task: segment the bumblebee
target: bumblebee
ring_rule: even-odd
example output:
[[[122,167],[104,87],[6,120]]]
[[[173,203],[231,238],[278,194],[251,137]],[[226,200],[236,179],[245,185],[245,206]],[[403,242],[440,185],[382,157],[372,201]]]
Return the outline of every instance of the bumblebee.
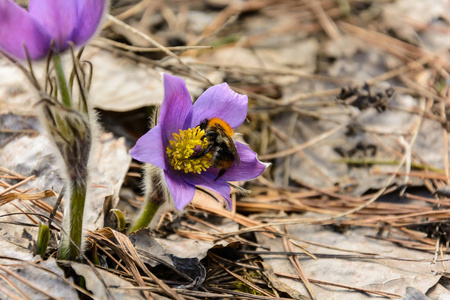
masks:
[[[213,167],[221,169],[220,170],[215,180],[216,180],[225,174],[226,171],[235,161],[237,165],[241,165],[240,158],[235,145],[231,136],[233,136],[234,132],[230,125],[221,119],[219,118],[203,119],[199,125],[200,129],[204,130],[205,134],[202,139],[206,138],[208,143],[207,147],[199,152],[192,155],[190,159],[197,159],[206,155],[207,153],[212,152],[212,161]]]

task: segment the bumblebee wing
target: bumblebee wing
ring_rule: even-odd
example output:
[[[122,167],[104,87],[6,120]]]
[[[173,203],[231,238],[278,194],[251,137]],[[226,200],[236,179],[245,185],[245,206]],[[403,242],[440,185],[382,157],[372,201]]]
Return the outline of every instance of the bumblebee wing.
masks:
[[[230,149],[230,150],[234,157],[234,159],[237,165],[241,165],[241,161],[234,142],[232,138],[228,135],[225,132],[219,125],[218,127],[219,131],[222,138],[227,141],[227,145]]]
[[[234,156],[236,164],[239,166],[241,165],[240,157],[237,151],[234,141],[229,137],[229,138],[231,141],[231,150]]]

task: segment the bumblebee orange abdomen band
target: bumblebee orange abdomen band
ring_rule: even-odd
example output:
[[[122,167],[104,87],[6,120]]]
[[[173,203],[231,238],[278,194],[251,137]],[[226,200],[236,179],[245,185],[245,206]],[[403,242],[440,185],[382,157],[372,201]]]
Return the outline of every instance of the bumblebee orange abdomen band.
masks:
[[[219,125],[227,135],[231,137],[232,136],[234,135],[234,131],[230,125],[226,122],[223,120],[219,118],[214,118],[216,117],[212,118],[208,122],[211,127],[211,125],[215,126]]]

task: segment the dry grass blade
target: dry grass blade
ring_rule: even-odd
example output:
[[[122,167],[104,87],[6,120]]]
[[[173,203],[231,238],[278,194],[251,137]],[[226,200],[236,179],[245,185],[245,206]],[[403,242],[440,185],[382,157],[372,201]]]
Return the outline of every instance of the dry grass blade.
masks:
[[[322,75],[313,74],[299,70],[280,67],[281,68],[276,68],[264,67],[266,68],[251,66],[246,66],[230,64],[222,64],[211,62],[190,62],[189,65],[196,66],[204,66],[222,70],[228,73],[235,73],[237,72],[243,75],[251,74],[254,76],[270,75],[291,76],[295,76],[304,79],[317,80],[339,84],[347,84],[354,83],[355,79],[345,78],[338,78]],[[311,98],[315,97],[331,95],[335,95],[339,93],[341,89],[331,89],[333,90],[328,90],[313,92]],[[232,88],[240,93],[245,93],[244,89],[239,89],[236,87]],[[300,96],[301,100],[307,100],[306,95]],[[282,104],[291,104],[291,102],[296,102],[292,100]],[[277,102],[271,102],[279,107],[280,103]],[[264,97],[264,95],[258,94],[254,94],[257,96]],[[331,92],[336,91],[336,94]]]
[[[309,4],[314,13],[316,14],[319,21],[319,22],[324,30],[331,39],[337,39],[341,36],[340,35],[339,31],[336,25],[332,20],[325,12],[322,7],[319,0],[309,0]]]
[[[206,277],[196,275],[136,249],[128,236],[107,228],[88,233],[88,237],[106,260],[108,266],[105,270],[136,285],[128,288],[105,286],[105,290],[118,289],[140,290],[148,298],[160,296],[176,299],[225,298],[248,299],[280,299],[287,294],[296,299],[303,297],[324,298],[323,291],[336,290],[343,295],[397,298],[401,294],[386,284],[382,288],[390,293],[350,285],[382,289],[371,284],[386,274],[371,274],[364,284],[315,271],[314,267],[329,263],[330,270],[343,262],[391,265],[395,263],[432,262],[427,257],[434,253],[436,274],[450,277],[446,269],[450,206],[450,176],[448,150],[450,74],[449,48],[442,38],[450,33],[448,19],[438,1],[424,15],[412,0],[405,11],[404,1],[250,0],[244,2],[135,0],[113,2],[102,36],[91,42],[84,55],[104,55],[122,57],[119,67],[128,66],[129,61],[138,62],[144,74],[165,71],[183,77],[190,92],[195,98],[214,83],[227,82],[233,91],[248,96],[247,120],[238,129],[244,140],[260,159],[272,163],[271,167],[256,180],[243,183],[252,193],[244,195],[231,191],[232,212],[196,199],[184,214],[163,217],[153,233],[162,239],[175,237],[188,242],[204,241],[227,246],[214,248],[195,267],[206,267]],[[33,226],[49,218],[51,197],[58,196],[52,191],[40,191],[40,186],[22,192],[23,184],[33,179],[10,170],[21,170],[2,161],[7,168],[0,167],[0,203],[2,222],[12,226]],[[13,299],[27,299],[24,285],[0,268],[0,292]],[[20,135],[34,132],[23,118],[18,129],[0,129],[0,135],[7,138],[1,145],[9,144]],[[126,192],[137,194],[137,182],[142,176],[134,170],[128,173]],[[401,256],[410,249],[428,251],[422,260]],[[298,283],[287,289],[272,284],[282,277],[293,279]],[[260,264],[262,259],[274,269],[269,280]],[[40,89],[32,70],[21,67],[22,72]],[[140,133],[121,124],[125,132],[137,135],[126,139],[131,145]],[[55,207],[55,226],[51,229],[57,232],[62,215]],[[120,72],[135,78],[134,68],[121,68]],[[57,92],[55,83],[48,79],[45,89]],[[281,260],[293,274],[279,273]],[[135,209],[138,197],[129,197],[130,210]],[[383,255],[390,246],[402,254]],[[364,248],[368,245],[386,245],[377,254],[375,248]],[[164,90],[152,86],[142,86],[143,91],[149,88],[160,94]],[[232,223],[234,232],[229,232],[221,226]],[[147,260],[159,263],[155,268],[146,265]],[[374,152],[362,150],[369,143]],[[6,86],[8,96],[16,91]],[[280,230],[289,225],[289,232]],[[305,296],[290,292],[301,291]],[[350,249],[343,249],[352,241]],[[85,290],[77,290],[91,297]],[[365,268],[354,268],[355,273]]]
[[[376,45],[397,56],[402,59],[413,60],[418,59],[424,55],[429,54],[426,50],[422,49],[400,40],[378,32],[372,30],[368,30],[348,23],[340,22],[339,25],[349,32],[374,45]]]
[[[197,291],[182,289],[176,289],[177,292],[184,295],[192,297],[198,297],[208,299],[221,298],[219,299],[225,298],[223,299],[230,298],[236,298],[232,295],[228,294],[217,294],[206,292]],[[138,290],[145,291],[160,292],[164,291],[160,288],[154,287],[120,287],[120,289],[129,290]],[[192,298],[195,299],[197,298]]]
[[[269,297],[274,297],[274,295],[270,293],[269,293],[263,289],[262,289],[253,283],[234,273],[228,269],[215,258],[214,255],[210,255],[211,258],[226,272],[238,280],[242,282],[250,287],[256,291],[257,291],[260,293]]]
[[[45,296],[46,298],[51,299],[57,300],[58,299],[49,294],[44,291],[40,288],[39,287],[23,278],[10,270],[5,266],[4,265],[0,265],[0,271],[2,271],[19,281],[25,285],[36,291],[41,294]]]
[[[12,176],[13,176],[18,179],[26,179],[26,177],[20,174],[10,170],[1,166],[0,167],[0,172],[3,172]]]
[[[30,299],[23,291],[18,288],[16,284],[15,284],[6,276],[2,274],[0,274],[0,277],[15,291],[20,294],[20,296],[24,299]],[[16,296],[18,295],[15,294],[12,294],[11,291],[5,288],[1,291],[3,292],[7,292],[4,294],[6,295],[13,299],[23,299]]]
[[[20,192],[14,192],[0,195],[0,206],[5,204],[11,201],[16,199],[23,200],[37,200],[45,198],[49,198],[55,196],[55,192],[51,190],[47,190],[45,191],[34,193],[29,193],[25,194]]]
[[[233,215],[233,214],[234,213],[223,210],[219,210],[211,208],[210,206],[204,205],[198,203],[194,205],[197,209],[201,209],[208,212],[233,220],[242,225],[248,227],[266,228],[269,232],[272,231],[277,231],[269,226],[267,226],[262,224],[249,218],[237,213]],[[273,235],[269,234],[267,236],[274,237]]]
[[[152,48],[142,47],[132,46],[112,40],[106,39],[107,38],[98,37],[97,40],[108,44],[118,48],[135,52],[158,52],[165,51],[160,48]],[[184,51],[196,49],[212,49],[212,46],[179,46],[175,47],[167,47],[165,48],[171,51]]]
[[[359,288],[347,285],[337,283],[318,280],[316,279],[308,278],[309,282],[319,285],[331,286],[358,291],[370,294],[378,295],[390,298],[397,298],[401,295],[381,291]],[[432,262],[429,260],[424,260],[408,259],[392,257],[380,257],[375,254],[369,254],[362,256],[346,256],[350,259],[354,258],[359,259],[387,259],[409,261],[417,261]],[[265,263],[261,264],[268,267],[268,271],[278,276],[293,279],[301,280],[300,276],[278,272],[273,272],[270,267]],[[269,252],[269,254],[278,255],[301,255],[302,253],[275,252]],[[260,270],[260,268],[255,266],[247,265],[240,263],[236,263],[237,265],[242,266],[250,270]],[[240,252],[247,253],[251,253],[263,255],[267,255],[267,252],[255,251],[249,251],[243,250]],[[324,255],[317,255],[318,257],[331,258],[336,255]],[[350,250],[341,250],[342,251],[346,251],[353,252]],[[230,261],[226,261],[229,263],[234,263]],[[224,260],[223,258],[220,259]]]
[[[105,228],[98,231],[92,232],[88,232],[88,237],[93,240],[100,244],[102,244],[108,247],[114,251],[120,258],[120,259],[124,261],[127,270],[135,280],[137,284],[141,286],[145,286],[144,280],[140,274],[138,269],[134,261],[134,260],[128,252],[127,249],[123,248],[121,244],[118,245],[111,240],[111,239],[115,237],[111,230],[109,228]],[[149,297],[148,293],[146,296]]]
[[[229,20],[238,15],[245,12],[254,12],[259,10],[270,4],[271,4],[272,0],[255,0],[242,3],[231,3],[224,8],[204,30],[204,31],[198,39],[200,41],[206,38],[218,33],[225,25]]]
[[[40,198],[44,198],[53,197],[49,195],[55,193],[52,191],[48,191],[52,193],[43,192],[32,194],[15,193],[11,193],[1,196],[0,197],[0,206],[4,205],[16,199],[23,200],[30,200],[33,206],[23,203],[21,204],[29,211],[24,213],[22,209],[21,211],[25,214],[32,215],[32,214],[40,216],[34,208],[36,207],[44,212],[51,213],[53,212],[52,219],[55,218],[59,221],[62,221],[63,216],[61,212],[53,209],[50,205],[40,199]],[[32,212],[31,214],[28,212]]]
[[[0,196],[1,196],[12,190],[16,189],[16,188],[21,186],[22,185],[23,185],[29,181],[33,179],[34,179],[35,176],[33,175],[31,176],[30,176],[16,184],[11,186],[8,188],[0,192]]]
[[[287,298],[275,297],[277,298],[272,297],[255,295],[238,291],[234,290],[230,290],[221,288],[213,287],[209,287],[209,290],[214,291],[225,294],[231,294],[236,296],[232,298],[241,299],[246,299],[265,300],[271,300],[275,299],[284,300],[292,300],[292,298]]]
[[[124,261],[127,268],[131,273],[133,277],[140,286],[146,286],[143,279],[139,272],[138,267],[147,275],[169,295],[174,299],[180,300],[184,298],[158,278],[151,272],[150,272],[142,261],[128,237],[125,235],[115,231],[110,228],[104,228],[93,232],[89,232],[89,237],[94,240],[109,247]],[[110,239],[115,238],[118,244],[115,243]]]
[[[405,73],[409,71],[414,71],[418,70],[423,69],[423,65],[431,61],[436,59],[436,55],[447,52],[449,50],[446,48],[441,50],[440,50],[435,53],[430,53],[414,61],[412,61],[404,65],[391,70],[383,74],[377,76],[371,79],[367,80],[368,85],[373,85],[380,82],[390,79]]]
[[[206,232],[203,234],[210,235],[211,237],[211,241],[216,242],[218,242],[217,235],[222,236],[224,232],[217,227],[210,223],[204,220],[191,215],[187,215],[187,219],[188,218],[206,226],[216,231],[218,233],[206,233]],[[231,239],[228,240],[231,242],[239,242],[243,244],[250,245],[254,247],[262,247],[262,246],[256,243],[250,241],[239,236],[235,236]],[[183,226],[184,225],[188,227],[193,228],[192,225],[188,224],[184,222]],[[200,233],[203,233],[200,229],[194,228],[196,230]],[[222,238],[221,236],[220,240],[224,239],[228,239],[226,238]],[[189,234],[185,236],[189,237]]]
[[[297,256],[289,256],[288,258],[291,263],[293,267],[296,271],[298,275],[301,279],[303,283],[308,291],[312,299],[316,299],[316,295],[312,286],[304,272],[301,266]],[[283,245],[286,251],[293,251],[292,245],[287,238],[283,237],[282,236]],[[286,228],[283,229],[286,231]]]
[[[20,298],[17,294],[12,293],[9,289],[8,290],[5,286],[1,285],[0,285],[0,292],[5,295],[11,299],[15,300],[30,299],[20,293],[21,294]],[[5,277],[1,276],[2,279],[5,279],[3,278]]]
[[[37,263],[27,261],[9,257],[6,257],[0,256],[0,259],[4,259],[8,260],[17,261],[23,263],[47,273],[52,275],[62,280],[75,289],[84,294],[90,297],[94,297],[91,293],[86,290],[75,284],[70,280],[53,272],[53,271],[49,270]]]
[[[395,175],[393,175],[388,178],[387,183],[386,183],[384,188],[380,189],[371,199],[362,205],[338,215],[333,217],[333,219],[335,219],[343,217],[354,213],[358,211],[363,209],[378,199],[387,189],[391,184],[393,181],[395,177]],[[410,145],[413,145],[416,139],[421,125],[423,120],[423,114],[424,113],[420,114],[420,118],[417,120],[413,135],[411,139]],[[396,171],[397,173],[403,165],[407,160],[408,159],[407,154],[406,152],[405,154],[402,158],[398,168]],[[421,109],[422,113],[425,110],[425,105],[424,101],[422,101]]]
[[[340,288],[352,290],[370,294],[378,295],[389,298],[400,298],[403,296],[396,294],[379,291],[360,288],[350,286],[341,284],[323,281],[310,278],[309,281],[315,284],[323,285],[328,286],[340,287]],[[275,273],[275,274],[282,277],[296,279],[301,279],[297,276],[293,276],[293,275],[276,272]]]
[[[281,151],[277,153],[262,155],[260,157],[261,160],[267,160],[284,157],[291,155],[304,150],[309,147],[327,138],[346,127],[346,125],[341,125],[321,134],[302,144],[298,145],[295,146],[289,149]]]
[[[314,254],[310,252],[303,246],[296,241],[292,239],[288,239],[287,241],[293,245],[294,245],[300,249],[307,255],[313,259],[317,260],[317,258]]]
[[[108,19],[111,21],[117,24],[138,35],[155,46],[159,48],[168,55],[174,58],[182,65],[186,67],[209,84],[212,85],[214,84],[207,78],[196,70],[185,63],[176,55],[171,51],[147,35],[139,31],[125,23],[121,21],[110,15],[109,14]]]

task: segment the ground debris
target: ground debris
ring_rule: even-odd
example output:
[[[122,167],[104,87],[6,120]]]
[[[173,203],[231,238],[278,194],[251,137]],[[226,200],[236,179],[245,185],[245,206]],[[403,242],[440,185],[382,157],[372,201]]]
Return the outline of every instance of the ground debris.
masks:
[[[448,3],[444,1],[330,1],[326,0],[282,1],[269,0],[227,1],[152,1],[120,0],[111,2],[111,14],[149,38],[145,38],[107,18],[102,33],[85,48],[84,57],[95,65],[92,100],[106,131],[115,132],[104,135],[96,157],[100,166],[93,174],[92,194],[85,255],[82,262],[72,263],[73,270],[87,279],[86,291],[64,276],[53,258],[61,233],[62,209],[55,210],[50,246],[44,261],[35,256],[33,245],[39,223],[46,222],[63,187],[45,136],[41,135],[34,108],[36,98],[15,66],[0,57],[0,232],[1,248],[0,275],[7,283],[0,288],[0,293],[12,298],[49,296],[76,299],[81,293],[95,298],[198,299],[230,298],[243,299],[365,299],[373,298],[442,299],[450,294],[447,266],[450,202],[449,192],[448,120],[449,75],[450,71]],[[127,150],[148,128],[148,115],[163,99],[162,71],[183,77],[194,99],[211,85],[226,82],[237,92],[248,95],[249,103],[247,122],[238,128],[239,138],[258,153],[260,159],[272,164],[262,177],[250,182],[233,184],[252,192],[240,194],[238,188],[232,187],[233,209],[229,211],[209,196],[199,192],[183,214],[174,213],[169,203],[152,228],[130,236],[104,226],[104,216],[110,208],[120,208],[129,222],[142,204],[139,163],[131,162]],[[31,277],[48,279],[55,287],[54,291]],[[36,74],[42,74],[45,64],[35,65]]]

